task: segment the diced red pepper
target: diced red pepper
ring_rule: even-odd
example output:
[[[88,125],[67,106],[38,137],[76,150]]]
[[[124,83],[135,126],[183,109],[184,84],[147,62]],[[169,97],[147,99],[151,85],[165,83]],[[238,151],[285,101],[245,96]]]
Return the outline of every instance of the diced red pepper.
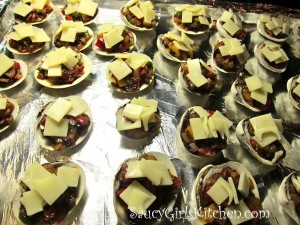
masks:
[[[72,16],[70,15],[66,15],[65,18],[67,20],[73,20]]]
[[[257,142],[253,139],[251,137],[250,142],[251,146],[255,149],[259,148],[258,147],[258,146]]]
[[[19,63],[15,61],[14,63],[14,67],[17,67],[15,68],[20,69],[20,64]]]
[[[173,186],[176,187],[180,186],[182,184],[182,180],[175,176],[172,176]]]
[[[37,77],[38,79],[43,80],[43,78],[41,74],[38,74]]]
[[[146,69],[144,68],[139,71],[139,75],[143,76],[144,75],[147,73]]]
[[[79,66],[78,70],[81,72],[85,71],[84,70],[84,66],[82,65],[83,66]]]

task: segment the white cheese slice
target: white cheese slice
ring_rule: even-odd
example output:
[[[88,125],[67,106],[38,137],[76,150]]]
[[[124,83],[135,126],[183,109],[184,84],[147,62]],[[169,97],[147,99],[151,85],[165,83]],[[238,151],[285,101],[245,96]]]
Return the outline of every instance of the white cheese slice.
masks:
[[[229,45],[225,45],[227,44],[224,45],[219,47],[220,52],[222,56],[226,56],[230,55],[231,46]]]
[[[63,63],[68,69],[72,69],[78,62],[78,59],[76,57],[77,53],[72,50],[71,48],[67,48],[66,50],[67,56],[67,62]]]
[[[164,38],[168,38],[172,40],[182,41],[181,35],[180,37],[178,34],[171,32],[169,32],[163,35]]]
[[[272,30],[276,28],[276,26],[274,22],[275,21],[270,21],[266,23],[265,26],[270,30]]]
[[[220,18],[221,21],[226,22],[230,20],[231,20],[232,16],[233,18],[233,13],[228,11],[224,11],[221,17]]]
[[[153,6],[151,2],[149,1],[147,1],[151,3],[147,4],[144,4],[140,5],[141,11],[143,12],[144,18],[144,23],[149,24],[151,24],[152,20],[154,20],[156,16],[155,13],[155,12],[152,7]],[[152,5],[149,5],[150,4]]]
[[[209,71],[213,73],[216,73],[212,68],[201,59],[199,60],[201,64],[201,65],[207,69]]]
[[[124,115],[122,116],[129,118],[131,120],[136,121],[134,120],[139,120],[141,118],[141,114],[143,109],[143,106],[137,105],[130,103],[131,104],[126,104],[125,108],[124,109],[122,114]]]
[[[25,208],[27,216],[30,216],[42,211],[43,211],[44,201],[44,199],[34,190],[30,190],[32,191],[27,191],[23,193],[23,195],[20,199],[20,200],[22,204]]]
[[[131,73],[132,72],[131,68],[121,59],[119,58],[108,64],[108,68],[117,79],[117,80],[121,80]]]
[[[142,124],[141,120],[140,119],[135,121],[134,123],[129,122],[121,118],[118,121],[117,126],[117,130],[120,131],[129,130],[139,128],[141,128]]]
[[[195,42],[187,36],[183,31],[181,34],[181,39],[178,41],[181,42],[191,51],[193,50],[191,45]]]
[[[262,135],[262,140],[259,140],[256,136],[253,138],[261,147],[265,147],[269,145],[278,139],[276,135],[277,134],[275,134],[271,132],[267,132]]]
[[[296,81],[298,83],[300,83],[300,77],[299,75]]]
[[[251,98],[259,102],[264,105],[268,102],[267,101],[268,93],[261,89],[256,90],[252,91],[250,97],[251,95]]]
[[[127,170],[125,174],[125,178],[138,178],[145,177],[145,176],[142,170],[141,169],[141,161],[137,160],[131,160],[133,161],[128,161],[126,162],[127,166]]]
[[[262,54],[266,57],[269,62],[273,62],[274,61],[277,59],[278,59],[283,55],[279,52],[281,51],[275,51],[277,50],[273,51],[271,50],[266,46],[264,47],[260,50]]]
[[[239,201],[236,188],[234,182],[233,183],[233,179],[232,177],[228,177],[228,182],[233,195],[233,198],[234,204],[238,204],[239,202]]]
[[[75,42],[76,34],[76,28],[70,27],[66,28],[63,28],[62,33],[60,39],[62,41],[67,42],[71,42],[71,43]]]
[[[287,35],[289,35],[289,25],[287,23],[283,23],[282,32]]]
[[[13,26],[14,30],[18,33],[21,38],[32,36],[34,35],[34,30],[32,25],[28,25],[25,23],[21,23],[17,25],[15,25]]]
[[[141,9],[136,5],[135,5],[131,7],[130,6],[129,10],[131,13],[135,15],[138,19],[142,19],[144,16],[144,15]]]
[[[122,36],[123,32],[125,28],[125,25],[115,25],[116,30],[117,28],[118,34],[118,35]]]
[[[193,72],[192,73],[188,73],[187,76],[187,77],[196,87],[200,87],[204,85],[208,82],[208,79],[205,77],[200,73],[201,74]]]
[[[298,84],[293,90],[292,92],[296,94],[296,95],[300,97],[300,84]]]
[[[187,10],[183,10],[182,13],[182,23],[192,23],[193,19],[193,14],[192,12]]]
[[[200,24],[209,25],[209,22],[207,18],[203,16],[200,16],[198,17]]]
[[[296,189],[299,194],[300,192],[300,184],[299,179],[300,181],[299,177],[297,177],[294,175],[292,175],[291,178],[292,183],[295,188]]]
[[[232,36],[240,30],[239,26],[237,25],[230,19],[231,20],[226,21],[223,25],[224,29]]]
[[[201,74],[202,71],[201,70],[200,62],[199,59],[190,59],[192,60],[188,60],[187,63],[188,68],[189,72],[190,73]]]
[[[5,98],[1,97],[0,100],[0,110],[2,110],[6,109],[7,99],[8,98]]]
[[[104,40],[105,44],[105,46],[108,50],[109,49],[115,45],[123,40],[123,36],[119,34],[119,31],[115,26],[112,30],[104,34],[103,35]]]
[[[273,34],[276,36],[283,31],[282,30],[281,28],[276,28],[272,30]]]
[[[272,84],[263,80],[261,80],[262,86],[262,90],[269,93],[273,93],[273,91]]]
[[[151,9],[154,9],[154,6],[151,1],[147,1],[143,2],[140,2],[140,8],[142,6],[143,7],[147,7]]]
[[[271,21],[271,16],[270,15],[266,15],[264,14],[260,16],[260,21],[264,23],[266,23],[270,21]]]
[[[37,180],[34,180],[33,182],[35,189],[49,205],[51,205],[64,193],[67,188],[67,187],[56,175],[52,174],[46,178]]]
[[[281,57],[275,60],[275,62],[276,64],[288,61],[289,59],[284,50],[280,48],[279,50],[281,54]]]
[[[98,3],[88,0],[83,0],[85,1],[80,1],[77,11],[78,12],[82,14],[87,15],[93,17],[95,14],[98,7]]]
[[[10,40],[11,39],[17,41],[22,40],[22,36],[21,38],[20,36],[17,32],[13,31],[15,32],[12,32],[8,34],[7,35],[7,39]]]
[[[156,108],[150,107],[146,107],[148,108],[143,108],[143,113],[142,111],[141,117],[143,125],[145,131],[148,131],[149,130],[148,125],[152,118],[154,118],[154,114],[157,110]]]
[[[238,55],[243,53],[245,48],[246,47],[243,47],[239,41],[237,40],[239,39],[233,38],[230,41],[231,47],[230,51],[230,55]]]
[[[249,187],[250,183],[249,179],[247,175],[243,170],[240,175],[238,186],[238,189],[241,194],[245,197],[247,198],[249,194]]]
[[[14,65],[14,61],[8,57],[3,53],[1,53],[0,56],[1,67],[0,68],[0,77]]]
[[[265,40],[267,41],[264,41],[265,46],[266,46],[270,49],[272,50],[279,49],[281,46],[278,44],[271,41]]]
[[[146,55],[142,53],[134,52],[133,52],[129,55],[131,56],[124,61],[128,64],[128,66],[134,70],[137,70],[139,68],[143,68],[150,60],[150,58]]]
[[[35,163],[30,164],[26,169],[21,180],[24,184],[30,188],[30,190],[34,190],[33,180],[45,178],[51,175],[52,174],[48,171],[41,165],[37,162],[33,162]]]
[[[154,195],[149,191],[141,185],[139,186],[134,188],[132,192],[131,196],[129,200],[128,207],[130,210],[138,214],[143,214],[145,213],[147,208],[155,201],[156,197],[155,195]]]
[[[192,130],[194,140],[200,140],[207,139],[208,137],[207,133],[203,130],[203,120],[205,119],[201,118],[190,118],[189,120]]]
[[[198,12],[198,11],[203,9],[202,5],[190,5],[184,10],[188,10],[192,12]]]
[[[77,187],[79,183],[80,177],[80,172],[78,168],[77,167],[63,166],[59,166],[57,172],[57,177],[62,180],[64,184],[69,187]]]
[[[274,17],[272,17],[272,21],[273,21],[276,27],[283,27],[283,25],[284,21],[280,18]]]
[[[224,179],[220,177],[215,183],[207,192],[207,193],[217,205],[221,205],[229,196],[228,193],[222,184],[222,179]]]
[[[41,65],[41,69],[48,70],[49,68],[46,60],[44,61],[43,61]]]
[[[63,47],[61,48],[60,48],[47,54],[47,56],[46,60],[49,67],[52,67],[61,64],[66,63],[68,59],[67,56],[66,49],[67,48]]]
[[[184,5],[180,5],[180,6],[175,8],[175,10],[180,12],[190,7],[190,5],[188,4],[182,4]]]
[[[248,77],[245,79],[245,82],[250,92],[251,92],[258,89],[262,88],[263,85],[259,77],[255,75]]]
[[[26,4],[21,1],[19,1],[15,7],[13,9],[13,13],[17,14],[23,17],[24,17],[30,13],[33,9],[32,7]]]
[[[243,50],[244,49],[243,53],[236,55],[236,57],[241,65],[245,64],[250,57],[250,55],[244,43],[242,46]]]
[[[153,99],[147,99],[143,97],[139,97],[137,98],[133,98],[131,101],[131,103],[139,105],[146,107],[151,107],[157,109],[158,105],[158,101],[157,101]]]
[[[43,135],[45,136],[62,137],[67,137],[68,132],[68,128],[69,120],[67,119],[61,119],[61,121],[60,122],[56,122],[56,121],[49,117],[47,117],[46,121]]]
[[[68,115],[76,116],[76,117],[82,114],[88,110],[87,106],[85,102],[77,98],[70,98],[69,101],[72,105],[72,106],[69,112],[68,111]]]
[[[82,0],[68,0],[68,3],[74,4],[80,2]]]
[[[72,106],[72,105],[69,101],[65,99],[60,97],[48,108],[46,110],[45,114],[50,117],[57,122],[60,122],[63,117],[68,113]]]
[[[253,217],[251,213],[248,212],[252,212],[250,210],[244,202],[242,199],[239,204],[227,206],[225,209],[226,215],[237,215],[236,212],[240,212],[238,214],[244,216],[230,216],[229,219],[231,223],[231,224],[236,225],[241,224],[245,222],[253,219]]]
[[[201,118],[208,117],[209,115],[209,113],[207,112],[208,111],[199,106],[194,106],[193,109],[199,116]]]
[[[49,0],[33,0],[35,1],[31,1],[31,5],[30,6],[35,9],[42,10],[43,10],[45,6],[48,1]]]
[[[108,23],[101,25],[98,30],[98,34],[103,34],[108,32],[112,30],[114,26],[114,24],[112,23]]]
[[[223,178],[221,177],[218,179],[220,183],[221,184],[228,194],[228,205],[230,205],[233,200],[233,193],[231,189],[229,183]]]
[[[75,30],[76,28],[76,33],[83,33],[87,31],[87,29],[84,25],[82,21],[77,21],[72,23],[74,23]]]
[[[174,39],[173,43],[176,47],[178,49],[182,51],[188,52],[189,51],[189,47],[188,49],[187,46],[181,42],[175,41]]]
[[[140,167],[143,172],[144,175],[150,180],[153,185],[158,186],[160,185],[162,177],[162,173],[161,171],[165,170],[165,171],[167,170],[164,163],[162,161],[152,160],[148,160],[142,159],[141,162]]]
[[[70,3],[66,6],[68,7],[65,9],[65,15],[69,15],[74,13],[77,12],[78,8],[78,3],[73,3],[75,4]]]
[[[61,65],[57,65],[53,67],[48,67],[48,77],[58,77],[62,76],[62,69]]]
[[[30,36],[31,41],[34,43],[49,42],[50,40],[50,38],[45,31],[41,28],[38,28],[34,29],[34,35],[32,36]]]

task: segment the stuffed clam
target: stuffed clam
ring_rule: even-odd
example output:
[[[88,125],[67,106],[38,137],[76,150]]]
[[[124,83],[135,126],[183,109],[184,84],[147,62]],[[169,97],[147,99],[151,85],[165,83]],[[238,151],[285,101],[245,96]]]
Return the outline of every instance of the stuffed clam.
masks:
[[[75,96],[71,96],[64,98],[60,98],[47,104],[38,115],[36,126],[36,137],[38,142],[42,147],[51,151],[60,151],[68,149],[76,146],[80,144],[88,135],[92,128],[92,116],[90,108],[86,102],[82,98]]]
[[[274,119],[271,114],[265,114],[263,115],[249,118],[243,120],[239,122],[236,129],[236,133],[237,137],[240,142],[257,160],[266,165],[272,166],[280,163],[286,155],[288,151],[292,148],[290,144],[285,138],[282,133],[283,131],[282,123],[280,119]]]
[[[246,75],[246,73],[240,73],[237,79],[232,85],[231,89],[235,96],[236,100],[247,108],[254,112],[268,111],[272,105],[271,93],[273,92],[272,84],[268,82],[263,80],[256,75]]]
[[[250,55],[245,45],[240,43],[239,39],[233,38],[223,38],[214,45],[212,57],[217,70],[224,73],[235,73],[239,72],[247,61],[249,59]]]
[[[153,99],[146,99],[142,97],[137,97],[139,98],[134,98],[128,103],[118,108],[116,115],[116,127],[120,134],[128,138],[132,139],[136,139],[152,138],[158,134],[160,130],[161,124],[161,116],[158,109],[158,102]]]
[[[35,25],[33,24],[38,24],[42,23],[46,21],[50,18],[53,13],[54,9],[54,7],[50,0],[20,0],[15,6],[12,11],[13,11],[15,19],[17,23],[25,23]]]
[[[145,89],[149,87],[153,83],[155,74],[155,69],[152,60],[146,54],[135,52],[125,54],[117,54],[113,60],[107,65],[107,79],[112,88],[116,91],[122,93],[136,93]]]
[[[29,165],[24,172],[21,178],[20,191],[19,198],[16,199],[13,205],[13,211],[18,220],[23,224],[37,225],[42,224],[48,225],[53,224],[64,224],[68,221],[69,224],[73,218],[71,214],[78,206],[78,204],[84,193],[86,184],[84,172],[80,166],[72,162],[64,162],[46,163],[42,165],[35,161],[34,163]]]
[[[215,88],[217,83],[217,75],[216,71],[213,70],[210,65],[208,65],[201,59],[191,59],[193,60],[188,60],[187,63],[181,63],[180,68],[179,66],[178,76],[181,83],[184,88],[188,91],[194,94],[200,95],[204,95],[209,94],[214,91]]]
[[[186,34],[182,31],[180,36],[174,32],[167,32],[169,33],[159,35],[157,39],[157,46],[161,54],[168,59],[177,62],[185,62],[189,59],[192,59],[194,55],[193,51],[195,47],[194,41],[192,39],[188,38]]]
[[[295,220],[297,224],[300,224],[300,206],[299,202],[300,196],[300,176],[299,172],[293,172],[284,178],[280,186],[277,194],[278,198],[278,200],[283,209],[291,218]]]
[[[234,13],[231,11],[224,11],[221,17],[217,20],[216,25],[216,27],[218,31],[221,36],[227,38],[225,37],[237,38],[237,39],[242,41],[246,37],[247,33],[243,28],[242,22],[238,16]]]
[[[0,73],[0,91],[10,89],[18,85],[19,84],[26,78],[28,69],[26,64],[24,61],[16,59],[11,59],[4,54],[2,52],[0,55],[1,66]]]
[[[226,141],[230,134],[229,130],[233,123],[218,111],[207,110],[199,106],[193,106],[186,111],[183,115],[180,121],[179,126],[180,138],[186,150],[191,154],[198,157],[214,157],[227,147],[227,141]]]
[[[134,49],[136,45],[136,37],[134,33],[127,29],[126,30],[124,25],[115,25],[112,23],[108,23],[100,26],[97,33],[93,46],[93,48],[96,52],[98,54],[106,56],[115,56],[116,54],[123,53],[127,53]]]
[[[262,210],[262,206],[257,185],[252,175],[244,165],[237,162],[230,161],[220,165],[212,166],[214,165],[208,165],[202,168],[198,174],[193,186],[191,198],[191,204],[193,209],[198,208],[198,218],[194,218],[199,222],[196,224],[211,224],[215,225],[224,224],[257,224],[259,219],[252,216],[252,213],[258,213]],[[243,216],[227,216],[235,211],[241,212]],[[225,211],[225,213],[220,216],[218,215]]]
[[[120,222],[123,224],[150,224],[157,223],[157,219],[144,217],[147,212],[153,212],[153,210],[162,210],[167,209],[171,211],[176,201],[179,187],[182,183],[178,176],[175,168],[168,156],[158,152],[149,152],[137,157],[129,159],[122,163],[115,177],[113,192],[115,210]],[[131,216],[133,213],[138,216],[134,217]]]
[[[212,20],[209,15],[208,8],[207,6],[203,5],[194,5],[184,4],[176,8],[172,18],[173,25],[179,30],[185,33],[192,35],[196,35],[208,32],[212,25]]]
[[[277,42],[284,42],[287,40],[289,33],[289,24],[287,20],[283,18],[275,17],[270,15],[264,14],[263,13],[257,23],[257,29],[261,35],[272,41]]]
[[[154,9],[154,6],[151,1],[130,0],[130,1],[121,7],[120,11],[120,15],[123,22],[130,28],[134,30],[141,31],[150,31],[154,29],[158,24],[159,18]]]
[[[99,11],[98,7],[98,3],[94,2],[90,0],[68,0],[68,4],[63,7],[62,10],[63,18],[64,20],[78,22],[76,21],[82,22],[85,26],[94,22],[97,16]]]
[[[41,50],[46,44],[46,43],[50,41],[50,37],[47,34],[42,28],[38,28],[31,25],[29,24],[21,23],[13,26],[14,30],[6,35],[7,39],[6,46],[9,51],[15,54],[20,54],[25,55],[34,53]]]
[[[0,93],[0,133],[7,129],[16,119],[18,115],[19,111],[19,106],[17,102],[13,99],[7,97],[6,95],[1,95]]]
[[[292,105],[299,110],[300,110],[300,76],[298,75],[289,79],[287,83],[287,87],[289,98],[291,102]]]
[[[283,50],[279,44],[269,41],[265,41],[261,43],[256,45],[254,49],[254,53],[258,61],[262,66],[271,71],[278,73],[282,73],[286,70],[288,63],[289,58],[288,57],[284,50]]]

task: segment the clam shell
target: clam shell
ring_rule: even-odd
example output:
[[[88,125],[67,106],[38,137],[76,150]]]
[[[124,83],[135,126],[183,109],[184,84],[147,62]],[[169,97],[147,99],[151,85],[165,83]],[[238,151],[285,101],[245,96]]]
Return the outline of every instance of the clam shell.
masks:
[[[260,18],[257,23],[257,29],[260,34],[266,38],[272,41],[277,42],[285,42],[287,40],[288,36],[285,38],[280,39],[272,37],[268,34],[266,33],[264,29],[264,25],[260,20]]]
[[[137,40],[136,35],[132,32],[131,32],[133,36],[134,42],[134,43],[131,47],[130,45],[130,50],[126,52],[120,53],[116,52],[118,53],[110,53],[103,51],[100,50],[96,45],[97,40],[97,36],[96,34],[92,45],[94,51],[98,54],[104,56],[114,56],[118,54],[125,54],[130,52],[135,49],[137,45],[136,44]]]
[[[158,126],[156,131],[152,133],[148,133],[150,134],[146,136],[143,136],[140,132],[139,135],[141,135],[135,138],[132,138],[123,133],[124,132],[119,131],[120,134],[125,137],[129,140],[135,140],[146,141],[154,137],[159,133],[161,125],[161,120],[157,117],[160,117],[159,113],[157,111],[155,114],[156,119],[159,120],[159,126]],[[123,119],[123,114],[122,114],[124,109],[126,105],[126,104],[117,109],[116,116],[116,126],[117,128],[117,124]]]
[[[71,87],[80,83],[81,82],[91,73],[92,69],[92,62],[85,54],[81,53],[83,62],[84,69],[84,73],[81,77],[77,79],[71,84],[64,84],[60,85],[58,84],[54,84],[50,83],[47,79],[43,80],[37,78],[38,74],[38,70],[36,69],[34,72],[34,77],[37,82],[43,86],[48,88],[57,89],[62,89]],[[37,68],[41,65],[42,62],[40,62],[36,67]]]
[[[254,48],[254,54],[260,64],[267,69],[276,73],[283,73],[287,68],[287,64],[289,63],[285,62],[285,66],[284,67],[279,69],[277,68],[275,68],[269,65],[269,64],[263,56],[260,50],[263,43],[259,44],[257,44]]]
[[[55,151],[47,139],[48,138],[45,138],[39,128],[39,124],[45,113],[46,109],[50,107],[54,102],[55,101],[52,101],[47,104],[42,111],[38,116],[35,127],[35,135],[38,142],[42,148],[52,151]],[[86,101],[80,97],[76,96],[70,96],[65,98],[66,99],[75,99],[78,101],[79,101],[86,106],[86,110],[84,113],[89,116],[90,120],[90,124],[85,133],[80,136],[79,137],[74,145],[69,147],[65,149],[60,151],[60,152],[69,150],[70,149],[75,147],[85,140],[91,131],[93,122],[92,113],[90,108]]]
[[[208,165],[202,168],[199,172],[193,184],[193,186],[191,196],[191,202],[192,208],[196,208],[194,207],[200,208],[202,203],[201,200],[202,200],[198,194],[198,190],[201,190],[201,194],[204,190],[204,188],[206,184],[207,179],[209,179],[213,174],[221,172],[223,168],[229,167],[236,170],[241,174],[241,172],[245,172],[247,176],[251,179],[254,186],[252,192],[256,198],[260,199],[259,191],[256,182],[254,178],[248,169],[242,164],[237,162],[231,161],[228,162],[223,164],[222,164],[214,166],[215,165]]]
[[[177,62],[188,62],[185,60],[181,60],[171,55],[167,50],[162,43],[163,34],[160,34],[157,39],[157,47],[159,51],[163,56],[172,61]]]
[[[127,4],[123,5],[120,9],[120,16],[121,20],[125,23],[125,25],[131,29],[138,31],[149,31],[154,30],[153,26],[152,28],[140,27],[135,26],[128,21],[126,17],[126,16],[123,15],[122,12],[124,8],[126,5]],[[160,19],[158,15],[156,14],[158,16],[158,20],[159,22],[159,18]],[[158,26],[158,22],[157,22],[156,27]]]
[[[186,30],[178,26],[174,21],[174,15],[173,13],[172,19],[172,23],[174,27],[180,31],[190,35],[199,35],[209,32],[212,26],[213,22],[212,23],[213,19],[211,17],[210,19],[211,23],[209,24],[208,29],[207,29],[203,31],[198,31],[198,32]]]
[[[122,163],[117,171],[116,176],[115,174],[114,182],[113,187],[114,185],[113,192],[113,202],[115,210],[116,213],[119,220],[118,222],[120,222],[123,224],[130,224],[126,213],[126,210],[119,201],[118,197],[116,196],[116,192],[118,189],[120,184],[118,180],[117,179],[117,175],[121,168],[122,164],[128,161],[136,160],[140,157],[135,157],[126,160]],[[149,152],[145,154],[149,154],[155,156],[158,160],[163,162],[170,171],[171,174],[177,177],[178,177],[177,172],[173,164],[168,156],[159,152]],[[166,205],[165,208],[170,209],[174,207],[177,197],[178,193],[178,189],[177,189],[175,194],[174,195]],[[147,220],[146,224],[156,224],[159,222],[156,220]],[[163,220],[162,219],[161,224],[163,224]]]
[[[54,5],[53,6],[52,2],[50,2],[50,5],[53,9],[53,11],[51,13],[47,14],[46,18],[41,21],[38,22],[28,23],[27,24],[35,25],[40,24],[45,22],[51,17],[54,12],[55,8],[54,10]],[[15,19],[16,23],[22,23],[24,22],[16,19],[16,21]]]
[[[300,24],[296,24],[294,27],[293,32],[296,38],[299,39],[300,39],[299,31],[300,29]]]
[[[298,74],[297,76],[295,76],[289,79],[287,83],[287,87],[288,95],[292,105],[297,109],[300,110],[300,107],[298,102],[293,98],[292,93],[292,88],[296,86],[296,82],[299,76]]]
[[[299,224],[300,224],[300,219],[297,214],[295,210],[295,205],[291,198],[291,196],[288,189],[288,186],[291,179],[292,175],[300,173],[298,172],[293,172],[284,178],[279,187],[277,194],[278,201],[286,213]]]
[[[113,89],[115,91],[119,93],[128,94],[133,94],[138,93],[142,91],[143,91],[149,87],[151,87],[152,86],[154,82],[154,77],[156,76],[153,76],[151,81],[147,84],[143,84],[140,88],[140,89],[134,92],[127,92],[120,88],[115,88],[115,87],[111,85],[111,75],[112,75],[109,70],[107,66],[106,77],[106,78],[109,83],[109,84]],[[153,63],[151,59],[149,57],[149,61]],[[112,62],[114,60],[113,58]]]
[[[247,119],[241,120],[238,124],[236,128],[236,135],[239,141],[242,145],[245,148],[259,161],[264,164],[269,166],[273,166],[277,165],[281,162],[283,158],[278,159],[276,162],[273,162],[269,160],[267,160],[261,157],[253,148],[250,143],[250,135],[248,131],[247,126],[249,122],[249,118]]]
[[[13,61],[18,62],[20,65],[20,70],[22,74],[22,75],[21,79],[18,80],[11,85],[6,87],[0,87],[0,91],[2,91],[10,89],[20,84],[26,77],[28,73],[28,68],[25,62],[21,60],[15,59],[13,59]]]
[[[78,187],[78,191],[76,200],[76,204],[69,212],[63,220],[59,223],[56,223],[52,225],[66,224],[70,224],[76,215],[75,212],[76,212],[79,205],[78,205],[84,194],[86,186],[86,178],[85,174],[83,170],[78,164],[71,162],[56,162],[52,163],[49,163],[59,166],[63,166],[76,167],[79,169],[80,173],[80,179]],[[19,213],[21,204],[20,199],[21,195],[21,191],[22,189],[20,185],[19,192],[18,196],[19,195],[13,203],[12,208],[12,210],[14,214],[17,219],[21,224],[25,224],[19,218]]]
[[[94,33],[91,29],[91,28],[85,26],[85,27],[90,35],[91,35],[91,37],[85,45],[80,49],[79,50],[80,52],[84,50],[89,47],[92,43],[94,39]],[[56,35],[52,38],[52,42],[53,46],[55,46],[57,48],[54,43],[55,39],[57,35]]]
[[[237,81],[238,80],[235,80],[232,85],[231,87],[231,91],[234,95],[234,100],[238,103],[244,106],[254,112],[261,112],[262,110],[263,109],[256,108],[250,105],[245,101],[241,92],[241,89],[239,88],[237,89],[235,85]]]
[[[12,115],[14,119],[13,123],[14,123],[19,113],[19,106],[18,104],[14,99],[8,98],[8,101],[12,103],[14,106],[14,110],[12,111]],[[0,133],[4,131],[10,127],[10,125],[13,125],[11,124],[8,125],[4,127],[0,128]]]

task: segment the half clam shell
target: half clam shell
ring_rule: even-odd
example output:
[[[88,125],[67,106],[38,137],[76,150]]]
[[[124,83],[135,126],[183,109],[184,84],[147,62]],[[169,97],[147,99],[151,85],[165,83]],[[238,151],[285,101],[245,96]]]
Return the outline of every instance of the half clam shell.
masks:
[[[293,94],[293,90],[297,85],[297,80],[299,77],[299,75],[298,75],[296,76],[295,76],[289,79],[287,83],[287,87],[288,95],[292,105],[297,109],[300,110],[300,102],[295,99],[293,95],[295,94]]]

